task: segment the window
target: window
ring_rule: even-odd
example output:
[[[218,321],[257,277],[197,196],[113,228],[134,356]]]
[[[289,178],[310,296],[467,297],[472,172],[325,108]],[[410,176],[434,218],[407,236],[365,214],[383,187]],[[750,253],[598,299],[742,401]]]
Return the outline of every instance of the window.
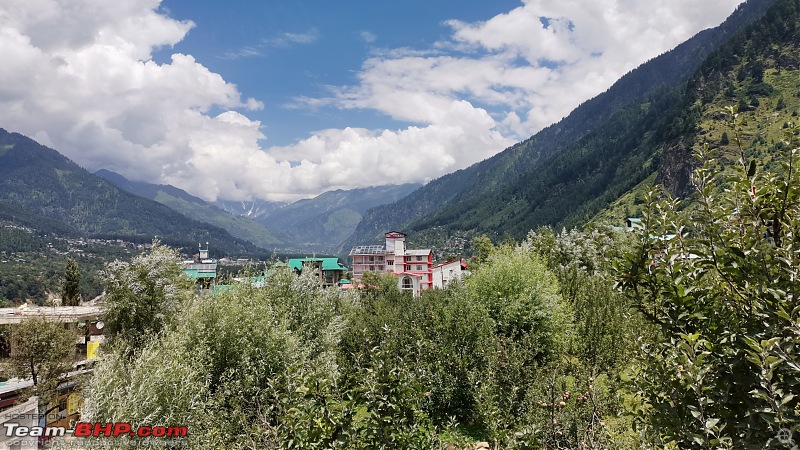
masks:
[[[411,278],[412,277],[405,276],[407,277],[403,277],[402,284],[402,289],[413,289],[413,282]]]
[[[412,270],[412,266],[411,265],[407,265],[405,270],[407,271],[411,271]]]
[[[425,260],[423,258],[422,256],[417,256],[416,259],[416,261],[420,262]]]
[[[392,266],[394,265],[394,261],[392,260],[387,260],[387,265]]]
[[[421,271],[424,270],[424,266],[420,265],[417,265],[416,268],[417,271]]]

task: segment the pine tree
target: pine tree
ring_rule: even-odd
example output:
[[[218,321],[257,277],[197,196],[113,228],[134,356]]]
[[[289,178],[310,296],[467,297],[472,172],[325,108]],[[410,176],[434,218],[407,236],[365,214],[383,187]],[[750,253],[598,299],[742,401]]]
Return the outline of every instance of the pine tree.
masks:
[[[75,306],[79,305],[81,299],[80,292],[80,272],[78,264],[74,259],[69,258],[66,265],[62,287],[62,301],[65,306]]]

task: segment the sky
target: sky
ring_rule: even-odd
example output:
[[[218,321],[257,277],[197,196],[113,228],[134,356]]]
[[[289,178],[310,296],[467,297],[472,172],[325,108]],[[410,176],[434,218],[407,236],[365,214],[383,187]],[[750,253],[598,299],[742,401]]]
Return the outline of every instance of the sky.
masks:
[[[743,0],[405,0],[401,2],[306,0],[302,1],[120,0],[5,0],[0,5],[0,129],[22,133],[64,154],[88,170],[109,169],[137,181],[171,184],[205,199],[294,201],[330,190],[412,182],[424,183],[485,159],[555,123],[581,103],[605,91],[624,74],[726,18]]]

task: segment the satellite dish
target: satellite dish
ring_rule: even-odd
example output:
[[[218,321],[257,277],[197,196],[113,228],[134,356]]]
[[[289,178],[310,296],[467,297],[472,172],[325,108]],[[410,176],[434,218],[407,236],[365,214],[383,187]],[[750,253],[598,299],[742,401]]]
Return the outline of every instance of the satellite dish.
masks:
[[[100,321],[98,321],[95,325],[98,330],[102,330],[104,327],[104,322]]]

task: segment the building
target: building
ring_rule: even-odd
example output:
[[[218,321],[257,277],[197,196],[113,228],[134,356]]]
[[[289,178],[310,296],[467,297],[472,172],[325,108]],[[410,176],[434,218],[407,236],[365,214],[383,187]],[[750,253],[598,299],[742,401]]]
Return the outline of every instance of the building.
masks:
[[[469,273],[464,259],[459,259],[434,266],[432,267],[432,284],[434,289],[445,289],[452,281],[460,281],[463,275]]]
[[[644,226],[640,218],[626,218],[626,223],[625,227],[626,231],[631,232],[636,231],[640,231],[644,229]]]
[[[70,427],[71,423],[80,420],[80,410],[83,401],[80,391],[85,375],[93,371],[94,360],[99,359],[98,349],[100,344],[105,341],[104,329],[105,325],[100,319],[103,311],[100,306],[93,305],[44,307],[24,304],[19,307],[11,308],[0,308],[0,325],[14,327],[28,319],[41,318],[51,322],[61,323],[65,328],[74,330],[76,340],[75,353],[72,357],[73,370],[64,373],[55,388],[55,400],[39,410],[37,397],[32,397],[26,401],[24,410],[31,414],[25,417],[16,406],[30,395],[29,388],[33,387],[33,380],[29,378],[17,378],[0,380],[0,422],[9,424],[13,423],[23,426],[30,426],[19,420],[23,418],[39,417],[33,425]],[[8,334],[4,333],[0,337],[0,358],[8,358],[14,350],[10,345]],[[7,441],[0,441],[0,448],[28,448],[24,446],[4,445]],[[31,448],[40,448],[35,437]]]
[[[0,308],[0,325],[8,325],[13,326],[31,318],[43,318],[49,321],[63,323],[67,326],[76,328],[77,332],[76,349],[76,355],[85,355],[85,359],[91,359],[95,357],[99,346],[105,340],[104,331],[104,325],[100,318],[102,311],[100,307],[95,305],[67,306],[59,306],[55,307],[24,304],[18,307]],[[7,334],[0,334],[0,358],[10,357],[10,344]]]
[[[206,289],[213,289],[214,287],[217,274],[217,261],[209,259],[208,242],[206,242],[206,249],[199,248],[199,258],[195,261],[190,260],[184,262],[183,273],[193,280],[198,291]]]
[[[344,278],[347,271],[346,267],[340,263],[338,258],[299,258],[288,260],[288,265],[291,270],[298,274],[311,270],[319,280],[320,285],[327,287],[330,286],[338,286],[339,281]]]
[[[406,249],[405,242],[406,234],[395,231],[391,231],[385,234],[385,245],[370,245],[354,247],[350,252],[353,270],[353,279],[359,283],[365,272],[389,273],[395,275],[398,279],[398,289],[412,292],[413,296],[418,296],[421,290],[431,289],[433,285],[432,271],[433,261],[433,252],[429,249]]]

